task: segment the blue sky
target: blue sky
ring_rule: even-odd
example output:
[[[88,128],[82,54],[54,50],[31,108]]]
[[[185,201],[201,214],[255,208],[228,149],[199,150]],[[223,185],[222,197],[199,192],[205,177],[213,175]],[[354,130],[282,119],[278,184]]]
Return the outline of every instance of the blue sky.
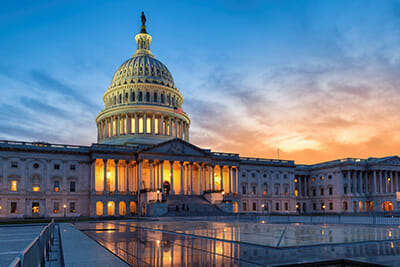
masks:
[[[276,157],[276,148],[280,147],[281,157],[302,162],[315,162],[344,157],[365,157],[398,154],[400,147],[400,89],[400,2],[383,0],[343,1],[338,0],[312,1],[277,0],[273,1],[0,1],[0,89],[3,96],[0,100],[0,138],[10,140],[43,141],[88,145],[95,141],[96,133],[95,116],[103,106],[102,97],[110,83],[115,70],[136,51],[134,37],[139,31],[141,10],[146,13],[148,32],[153,36],[152,53],[169,68],[179,89],[185,98],[184,107],[191,117],[191,143],[218,151],[237,152],[244,156]]]

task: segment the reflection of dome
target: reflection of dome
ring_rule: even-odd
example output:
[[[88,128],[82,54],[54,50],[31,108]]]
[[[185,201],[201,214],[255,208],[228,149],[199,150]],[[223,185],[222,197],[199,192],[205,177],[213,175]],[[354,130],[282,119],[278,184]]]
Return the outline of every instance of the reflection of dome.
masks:
[[[111,85],[111,87],[129,83],[148,83],[159,84],[174,88],[174,83],[173,78],[171,74],[165,65],[153,57],[149,55],[141,55],[137,56],[135,55],[123,63],[118,69],[115,73]]]

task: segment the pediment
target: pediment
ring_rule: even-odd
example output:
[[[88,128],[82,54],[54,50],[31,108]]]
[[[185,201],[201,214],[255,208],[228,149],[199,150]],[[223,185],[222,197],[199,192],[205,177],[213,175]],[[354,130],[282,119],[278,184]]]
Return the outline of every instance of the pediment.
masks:
[[[157,145],[144,149],[140,152],[153,153],[166,154],[177,155],[198,156],[203,156],[207,155],[207,152],[189,143],[179,139],[173,139]]]
[[[377,162],[377,164],[390,165],[396,165],[400,166],[400,158],[396,156],[392,156],[394,157],[384,158]]]

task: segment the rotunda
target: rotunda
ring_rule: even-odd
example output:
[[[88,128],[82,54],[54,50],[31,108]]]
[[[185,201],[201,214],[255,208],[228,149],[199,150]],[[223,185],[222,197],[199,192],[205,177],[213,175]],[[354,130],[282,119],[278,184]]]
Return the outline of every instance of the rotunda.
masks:
[[[142,13],[142,23],[140,33],[136,35],[137,50],[135,54],[118,68],[113,77],[111,84],[103,96],[105,108],[101,110],[96,118],[98,133],[98,143],[123,145],[132,144],[144,144],[153,145],[176,137],[189,142],[189,134],[190,118],[182,109],[183,97],[175,86],[172,75],[164,64],[155,58],[150,50],[151,36],[147,33],[145,24],[146,19]]]

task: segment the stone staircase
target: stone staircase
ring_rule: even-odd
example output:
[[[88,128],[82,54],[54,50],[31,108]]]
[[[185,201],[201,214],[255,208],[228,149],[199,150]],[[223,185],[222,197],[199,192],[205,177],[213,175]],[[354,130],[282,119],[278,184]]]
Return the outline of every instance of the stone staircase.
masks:
[[[167,201],[168,207],[168,212],[163,216],[215,216],[224,215],[221,209],[215,205],[210,203],[204,198],[200,196],[188,195],[168,195],[162,197]]]

